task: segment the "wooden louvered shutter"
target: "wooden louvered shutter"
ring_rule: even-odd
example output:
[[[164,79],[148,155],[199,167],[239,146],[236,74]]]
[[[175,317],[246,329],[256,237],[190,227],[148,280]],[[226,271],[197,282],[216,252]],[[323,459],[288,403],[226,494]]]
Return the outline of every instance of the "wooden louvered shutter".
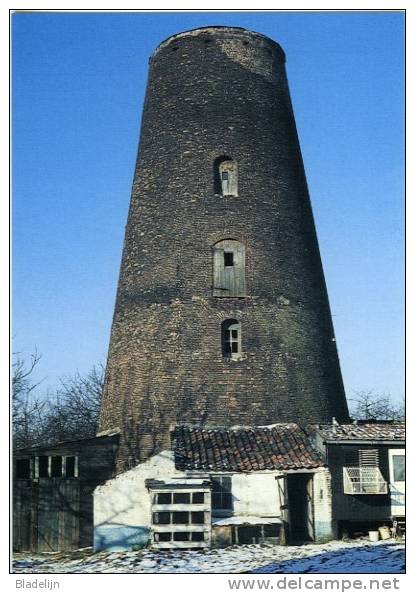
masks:
[[[365,449],[363,450],[359,450],[359,463],[360,467],[379,467],[379,453],[378,449]]]

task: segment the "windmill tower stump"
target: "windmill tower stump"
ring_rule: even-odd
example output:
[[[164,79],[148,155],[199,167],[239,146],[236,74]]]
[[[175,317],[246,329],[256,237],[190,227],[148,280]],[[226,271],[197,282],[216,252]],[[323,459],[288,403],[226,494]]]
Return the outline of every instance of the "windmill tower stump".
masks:
[[[99,432],[119,429],[121,434],[118,467],[122,470],[169,445],[169,425],[184,421],[208,426],[261,425],[277,422],[328,422],[333,416],[346,421],[348,415],[322,267],[285,70],[285,54],[278,44],[260,34],[234,27],[208,27],[174,35],[160,44],[151,58],[138,155],[126,232],[110,345]]]

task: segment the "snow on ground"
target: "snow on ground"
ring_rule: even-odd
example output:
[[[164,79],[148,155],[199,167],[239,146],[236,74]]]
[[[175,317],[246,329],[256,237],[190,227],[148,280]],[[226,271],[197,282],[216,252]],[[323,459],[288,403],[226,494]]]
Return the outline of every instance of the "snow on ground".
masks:
[[[292,560],[270,564],[253,570],[253,573],[372,573],[405,573],[405,553],[404,546],[387,544],[339,550],[319,553],[307,558]]]
[[[296,546],[264,545],[247,545],[201,551],[157,551],[145,550],[134,552],[102,552],[94,553],[89,548],[69,553],[54,553],[38,555],[16,555],[13,568],[14,573],[236,573],[259,572],[278,573],[282,572],[313,573],[334,572],[345,573],[349,572],[356,573],[365,572],[402,573],[404,569],[404,546],[396,543],[392,540],[375,543],[363,539],[347,541],[333,541],[326,544],[307,544]]]

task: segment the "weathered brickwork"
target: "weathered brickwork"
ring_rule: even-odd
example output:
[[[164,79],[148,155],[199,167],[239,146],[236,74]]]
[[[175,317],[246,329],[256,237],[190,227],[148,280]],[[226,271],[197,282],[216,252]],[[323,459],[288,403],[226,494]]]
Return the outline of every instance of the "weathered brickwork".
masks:
[[[216,425],[327,422],[334,416],[345,421],[348,415],[308,192],[285,73],[285,56],[278,44],[261,35],[237,28],[212,27],[179,34],[163,42],[152,55],[142,123],[140,143],[124,246],[110,346],[100,431],[121,428],[120,470],[168,445],[168,427],[176,421]],[[246,298],[213,298],[213,244],[224,239],[233,239],[246,245]],[[238,173],[238,197],[217,195],[214,177],[214,163],[222,155],[236,161]],[[222,357],[221,321],[232,318],[241,322],[242,354],[239,360]]]
[[[332,516],[332,497],[333,499],[331,477],[330,472],[328,468],[320,468],[315,473],[313,477],[313,490],[314,494],[313,499],[314,525],[314,537],[316,542],[323,542],[332,540],[335,532],[335,527]]]

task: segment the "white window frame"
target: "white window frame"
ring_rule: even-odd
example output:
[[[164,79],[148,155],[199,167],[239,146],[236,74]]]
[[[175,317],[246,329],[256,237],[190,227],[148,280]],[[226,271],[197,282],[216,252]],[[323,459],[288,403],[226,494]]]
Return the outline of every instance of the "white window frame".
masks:
[[[228,325],[222,329],[223,350],[223,354],[225,358],[236,360],[241,357],[241,323],[235,319],[233,324]],[[236,351],[234,351],[234,343],[236,346]],[[232,320],[225,320],[224,324],[225,323]],[[233,334],[236,333],[236,336]],[[226,347],[228,344],[228,348]]]

